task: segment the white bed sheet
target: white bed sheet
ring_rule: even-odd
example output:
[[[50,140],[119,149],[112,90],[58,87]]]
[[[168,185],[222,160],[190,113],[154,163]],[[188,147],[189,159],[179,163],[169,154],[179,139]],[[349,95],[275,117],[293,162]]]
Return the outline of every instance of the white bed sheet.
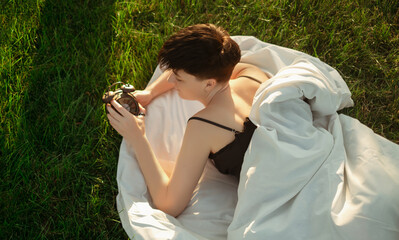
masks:
[[[234,36],[242,51],[242,62],[255,64],[274,78],[261,86],[255,97],[250,118],[258,126],[245,157],[239,185],[234,178],[220,174],[209,162],[187,208],[177,219],[153,208],[143,177],[132,152],[128,150],[123,141],[120,150],[117,177],[118,187],[117,206],[123,226],[130,238],[139,239],[399,239],[399,146],[375,134],[367,127],[350,117],[336,114],[337,110],[353,105],[348,88],[337,71],[315,58],[297,51],[262,42],[252,36]],[[148,106],[146,120],[146,133],[156,155],[167,169],[172,167],[180,146],[187,119],[203,107],[198,102],[181,100],[175,91],[170,91],[159,97]],[[151,80],[156,79],[160,74],[158,67]]]

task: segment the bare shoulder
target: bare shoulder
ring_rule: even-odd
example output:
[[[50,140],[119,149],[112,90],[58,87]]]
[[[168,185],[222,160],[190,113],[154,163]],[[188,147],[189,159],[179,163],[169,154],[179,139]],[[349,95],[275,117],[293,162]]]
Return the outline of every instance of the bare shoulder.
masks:
[[[233,140],[235,135],[230,131],[225,131],[227,130],[220,125],[233,129],[241,130],[242,126],[241,121],[236,121],[235,117],[236,113],[236,110],[232,109],[217,107],[209,107],[196,114],[193,119],[190,120],[187,127],[190,131],[194,132],[203,138],[210,150],[209,152],[216,152],[223,147]]]
[[[201,149],[209,154],[212,149],[214,143],[213,139],[215,138],[215,127],[205,121],[210,121],[214,120],[216,116],[212,113],[211,109],[204,109],[196,114],[188,121],[185,135],[186,141],[190,141],[192,144],[192,146],[196,146],[201,145],[200,149]]]
[[[214,135],[215,134],[214,127],[207,122],[208,121],[212,121],[219,118],[217,113],[216,115],[211,107],[210,108],[206,108],[197,113],[188,121],[186,130],[187,134],[193,135],[198,137],[198,140],[201,140],[206,141],[207,144],[211,145],[211,141],[209,141]]]

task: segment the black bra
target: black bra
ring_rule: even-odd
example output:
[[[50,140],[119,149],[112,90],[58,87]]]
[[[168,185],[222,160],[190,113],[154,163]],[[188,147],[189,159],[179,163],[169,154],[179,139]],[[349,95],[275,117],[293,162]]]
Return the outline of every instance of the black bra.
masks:
[[[249,76],[243,75],[241,76],[240,76],[237,78],[244,77],[249,78],[249,79],[257,82],[261,84],[263,83],[259,80]]]
[[[197,117],[192,117],[187,121],[194,119],[202,121],[213,125],[224,129],[232,132],[236,134],[240,133],[241,132],[237,131],[236,130],[220,124],[203,118]]]
[[[239,179],[240,174],[244,156],[249,144],[256,126],[247,117],[244,123],[244,129],[242,132],[236,131],[236,130],[214,122],[209,120],[197,117],[193,117],[188,120],[199,120],[213,125],[235,133],[235,139],[231,142],[215,153],[210,153],[208,157],[213,160],[214,165],[221,173],[225,174],[229,174],[235,176]]]
[[[188,120],[197,120],[205,122],[229,131],[233,132],[235,135],[235,139],[231,142],[215,153],[210,153],[208,157],[213,160],[214,165],[221,173],[233,175],[239,179],[242,165],[244,160],[244,156],[256,127],[250,120],[248,117],[246,119],[244,123],[244,128],[242,132],[236,130],[215,122],[203,118],[197,117],[193,117]],[[261,83],[262,82],[252,77],[248,76],[239,76],[242,77],[246,77],[251,80]]]

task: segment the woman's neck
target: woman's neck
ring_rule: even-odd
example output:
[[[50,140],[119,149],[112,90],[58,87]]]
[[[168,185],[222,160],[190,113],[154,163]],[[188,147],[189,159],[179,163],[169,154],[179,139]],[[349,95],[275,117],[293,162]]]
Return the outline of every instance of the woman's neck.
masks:
[[[208,106],[224,93],[227,93],[227,91],[230,91],[230,86],[229,82],[226,83],[222,85],[221,83],[220,85],[215,87],[211,92],[204,97],[204,99],[200,101],[200,102],[204,104],[205,108],[206,107]]]

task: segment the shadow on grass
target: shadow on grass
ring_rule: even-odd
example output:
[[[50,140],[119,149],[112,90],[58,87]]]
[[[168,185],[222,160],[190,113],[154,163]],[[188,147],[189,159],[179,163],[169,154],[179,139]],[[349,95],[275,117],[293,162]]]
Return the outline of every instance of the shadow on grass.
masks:
[[[20,117],[18,136],[14,150],[8,158],[14,161],[8,168],[12,175],[7,179],[9,186],[7,209],[4,223],[5,235],[14,239],[58,238],[69,239],[83,238],[92,239],[127,238],[118,222],[119,218],[115,208],[115,197],[117,193],[115,177],[116,173],[116,162],[108,163],[105,159],[112,154],[100,140],[104,133],[104,115],[100,98],[107,83],[107,70],[113,33],[112,24],[114,12],[114,0],[96,1],[81,1],[57,1],[31,2],[39,22],[32,65],[26,79],[27,90],[23,100],[24,115]]]

